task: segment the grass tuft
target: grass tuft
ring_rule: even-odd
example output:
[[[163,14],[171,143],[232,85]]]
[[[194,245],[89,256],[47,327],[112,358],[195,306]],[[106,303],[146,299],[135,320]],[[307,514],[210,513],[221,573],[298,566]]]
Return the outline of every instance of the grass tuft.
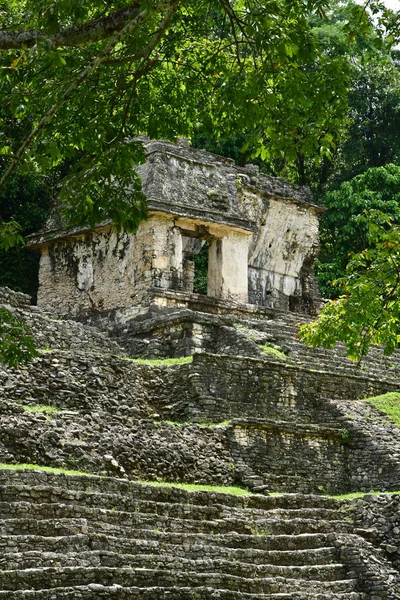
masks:
[[[264,353],[275,358],[286,361],[288,357],[280,350],[272,346],[264,345],[259,345],[259,346]]]
[[[368,398],[364,398],[363,401],[368,402],[372,404],[378,409],[385,413],[389,418],[392,421],[396,424],[396,426],[400,427],[400,392],[388,392],[386,394]]]
[[[193,362],[193,356],[189,356],[173,358],[157,359],[148,359],[132,358],[124,356],[121,356],[120,359],[134,363],[150,365],[155,366],[171,366],[179,364],[188,364]]]
[[[238,496],[252,495],[252,492],[236,486],[223,486],[196,484],[190,484],[174,482],[155,481],[135,480],[136,483],[160,487],[172,487],[182,489],[190,492],[205,491],[220,493],[230,494]],[[102,477],[93,473],[52,467],[26,463],[22,464],[16,464],[0,463],[0,470],[31,470],[49,472],[59,474],[85,476]]]
[[[58,468],[33,464],[27,463],[16,464],[0,463],[0,470],[29,470],[42,471],[60,474],[72,475],[89,476],[93,476],[100,477],[93,473],[67,469],[62,468]]]
[[[60,413],[63,411],[61,410],[49,405],[22,405],[22,407],[26,412],[39,413],[48,413],[55,414]]]
[[[221,486],[201,484],[195,484],[172,482],[156,481],[152,481],[138,480],[138,483],[155,486],[162,487],[172,487],[182,489],[190,492],[205,491],[219,493],[232,494],[238,496],[252,495],[253,493],[248,490],[241,488],[237,486]]]

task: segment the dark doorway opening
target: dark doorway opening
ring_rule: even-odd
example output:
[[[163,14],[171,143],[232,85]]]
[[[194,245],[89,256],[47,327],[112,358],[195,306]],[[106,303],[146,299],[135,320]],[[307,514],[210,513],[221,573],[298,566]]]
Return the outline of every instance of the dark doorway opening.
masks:
[[[194,283],[193,290],[195,293],[207,295],[208,275],[209,249],[209,243],[207,240],[203,245],[199,253],[194,255],[192,259],[194,263]]]

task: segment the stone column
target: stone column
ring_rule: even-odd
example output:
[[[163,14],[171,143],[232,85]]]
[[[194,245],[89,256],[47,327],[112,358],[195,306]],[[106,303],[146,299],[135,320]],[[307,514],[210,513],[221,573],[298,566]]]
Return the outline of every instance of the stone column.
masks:
[[[208,296],[231,300],[242,303],[247,303],[248,299],[248,257],[249,235],[244,233],[230,231],[226,236],[212,240],[210,244],[209,253],[208,284]]]
[[[152,220],[153,244],[151,265],[152,277],[152,285],[156,287],[161,287],[165,289],[182,289],[183,268],[182,236],[179,228],[175,226],[172,217],[162,216],[154,217]]]

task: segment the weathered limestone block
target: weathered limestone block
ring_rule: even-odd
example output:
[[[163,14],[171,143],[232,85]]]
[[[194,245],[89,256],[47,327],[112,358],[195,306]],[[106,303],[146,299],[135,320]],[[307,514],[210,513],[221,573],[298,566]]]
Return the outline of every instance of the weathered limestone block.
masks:
[[[248,262],[249,268],[249,299],[250,303],[288,310],[298,308],[292,299],[305,297],[308,302],[317,302],[313,266],[319,247],[319,208],[274,198],[268,200],[252,193],[250,197],[248,192],[243,190],[243,200],[251,216],[257,220],[259,227],[251,237]]]
[[[134,274],[135,238],[124,233],[119,233],[110,227],[97,232],[90,232],[68,239],[68,241],[60,240],[53,244],[44,246],[40,263],[40,286],[38,294],[38,305],[54,313],[75,315],[113,307],[117,304],[121,306],[127,306],[131,301]]]
[[[249,236],[245,234],[233,233],[229,236],[220,238],[212,241],[210,245],[209,256],[208,291],[208,296],[237,301],[243,303],[247,303],[248,299],[248,281],[247,264]]]

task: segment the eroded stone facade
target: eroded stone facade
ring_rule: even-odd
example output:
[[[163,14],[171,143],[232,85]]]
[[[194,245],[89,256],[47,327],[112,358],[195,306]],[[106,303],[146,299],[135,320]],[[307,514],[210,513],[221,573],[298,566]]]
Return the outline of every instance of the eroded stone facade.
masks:
[[[149,219],[141,223],[135,235],[117,231],[111,224],[99,227],[95,231],[58,229],[49,227],[47,231],[32,236],[30,245],[41,250],[38,304],[45,309],[60,314],[78,316],[115,309],[127,310],[132,317],[148,307],[160,291],[171,290],[193,293],[194,269],[193,257],[200,251],[205,242],[209,242],[208,296],[243,304],[247,303],[313,313],[319,302],[312,268],[318,249],[318,207],[314,206],[307,190],[261,174],[254,165],[239,168],[230,160],[199,150],[190,149],[184,144],[173,144],[143,140],[147,155],[146,163],[138,167],[149,208]]]

